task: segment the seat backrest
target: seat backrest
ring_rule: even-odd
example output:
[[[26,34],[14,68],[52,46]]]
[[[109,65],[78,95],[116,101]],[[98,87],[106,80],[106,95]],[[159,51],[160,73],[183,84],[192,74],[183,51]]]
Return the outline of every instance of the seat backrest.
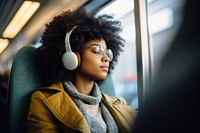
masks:
[[[34,90],[44,85],[46,81],[44,75],[43,76],[42,63],[38,53],[37,52],[36,48],[35,48],[31,46],[26,46],[24,47],[18,51],[13,61],[11,71],[10,84],[8,98],[8,133],[26,133],[27,131],[27,116],[29,108],[30,99],[32,94]],[[111,76],[109,75],[107,79],[101,84],[100,85],[100,90],[105,93],[109,95],[115,95],[113,82]]]
[[[11,133],[17,132],[21,133],[25,133],[26,131],[26,124],[27,118],[26,118],[29,107],[30,99],[31,96],[33,91],[37,88],[41,86],[43,82],[42,73],[41,75],[42,71],[40,68],[41,64],[39,57],[35,48],[27,46],[19,50],[14,59],[12,65],[11,69],[10,84],[8,96],[8,132]]]

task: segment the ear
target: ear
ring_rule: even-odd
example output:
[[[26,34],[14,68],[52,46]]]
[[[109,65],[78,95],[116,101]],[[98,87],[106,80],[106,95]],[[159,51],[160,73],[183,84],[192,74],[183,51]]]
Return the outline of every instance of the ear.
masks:
[[[81,63],[81,57],[79,53],[80,52],[75,51],[74,53],[76,54],[78,60],[78,64],[76,68],[77,69],[78,69]]]

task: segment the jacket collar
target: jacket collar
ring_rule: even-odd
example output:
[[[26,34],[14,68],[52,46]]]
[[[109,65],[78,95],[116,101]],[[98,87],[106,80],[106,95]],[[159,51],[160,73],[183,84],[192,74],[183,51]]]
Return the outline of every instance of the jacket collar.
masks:
[[[46,105],[58,120],[62,122],[63,124],[72,129],[82,131],[80,132],[85,132],[90,133],[90,129],[88,125],[86,120],[73,101],[72,100],[67,93],[64,92],[64,88],[61,82],[55,84],[52,84],[50,87],[40,88],[40,90],[43,89],[55,90],[58,91],[58,92],[52,95],[51,95],[45,99],[44,98],[44,102]]]

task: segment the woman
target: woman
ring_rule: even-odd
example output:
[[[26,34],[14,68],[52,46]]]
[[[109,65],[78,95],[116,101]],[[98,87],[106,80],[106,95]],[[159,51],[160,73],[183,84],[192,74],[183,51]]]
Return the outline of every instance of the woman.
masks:
[[[131,132],[132,123],[135,118],[135,112],[133,108],[127,105],[126,101],[116,97],[112,97],[100,92],[99,88],[96,82],[103,81],[114,67],[117,62],[117,59],[124,45],[124,40],[118,35],[121,30],[121,26],[119,21],[114,21],[111,16],[105,15],[97,17],[93,14],[88,13],[83,9],[79,9],[73,12],[67,11],[54,18],[53,21],[46,25],[46,29],[42,37],[42,45],[38,50],[44,60],[45,72],[52,85],[48,87],[42,87],[36,90],[32,95],[28,117],[28,131],[33,133],[37,132],[54,133],[62,132],[67,133],[67,132],[102,133],[106,133]]]

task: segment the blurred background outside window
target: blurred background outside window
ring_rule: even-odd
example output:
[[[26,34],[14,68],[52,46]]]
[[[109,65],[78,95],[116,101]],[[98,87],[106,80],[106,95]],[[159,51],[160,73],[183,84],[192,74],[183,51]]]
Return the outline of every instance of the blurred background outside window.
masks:
[[[116,94],[118,96],[120,96],[126,99],[129,105],[131,105],[137,108],[138,104],[137,87],[137,78],[136,57],[136,50],[135,39],[134,10],[134,1],[132,0],[116,0],[107,6],[98,13],[101,14],[105,14],[103,13],[115,15],[114,16],[114,18],[121,21],[122,23],[123,29],[123,33],[122,31],[121,36],[125,39],[126,43],[125,42],[124,52],[122,52],[119,58],[118,63],[112,75],[112,76],[114,83]]]

